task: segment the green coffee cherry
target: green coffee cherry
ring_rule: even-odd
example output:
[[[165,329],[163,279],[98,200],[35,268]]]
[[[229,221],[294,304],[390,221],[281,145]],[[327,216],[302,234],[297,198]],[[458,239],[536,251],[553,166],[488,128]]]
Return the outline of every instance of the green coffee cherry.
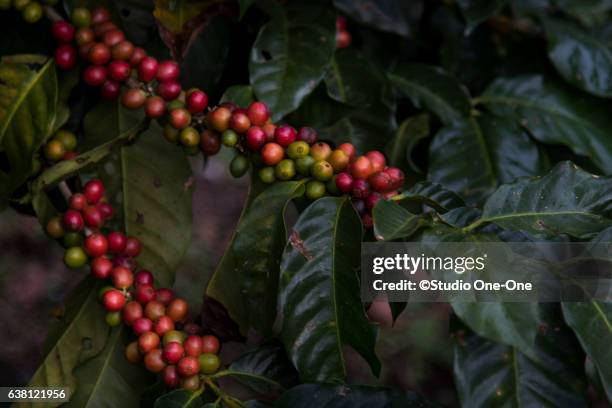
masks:
[[[277,179],[284,180],[288,180],[292,179],[295,175],[296,171],[295,170],[295,162],[290,159],[284,159],[276,165],[275,170],[275,175]]]
[[[12,2],[11,0],[0,0],[0,10],[8,10],[11,8]]]
[[[273,167],[265,167],[261,169],[260,169],[258,173],[259,178],[260,178],[263,183],[270,184],[274,182],[275,180],[275,168]]]
[[[74,269],[82,267],[86,264],[88,259],[86,254],[82,247],[78,246],[75,247],[71,247],[66,250],[64,256],[64,262],[69,268]]]
[[[310,146],[306,142],[302,141],[297,141],[290,144],[287,149],[287,154],[289,158],[296,160],[302,157],[307,156],[310,150]]]
[[[314,178],[320,181],[326,181],[330,180],[333,176],[333,168],[330,163],[324,160],[320,160],[315,162],[311,169],[311,173]]]
[[[307,155],[296,160],[296,169],[299,174],[305,176],[310,176],[311,172],[311,168],[315,161],[312,157]]]
[[[164,125],[163,133],[164,137],[168,142],[173,143],[177,143],[179,139],[180,130],[179,130],[175,128],[169,124]]]
[[[30,0],[13,0],[13,6],[16,10],[20,11],[24,9],[30,2]]]
[[[325,194],[326,188],[325,184],[320,181],[314,180],[308,182],[306,186],[306,197],[311,200],[315,200],[324,196]]]
[[[200,134],[195,128],[191,127],[185,127],[180,133],[180,140],[181,144],[187,147],[194,147],[199,145],[200,139]]]
[[[241,177],[248,171],[250,163],[247,157],[243,155],[239,154],[231,161],[230,166],[230,172],[233,177],[237,178]]]
[[[74,25],[78,27],[88,27],[91,23],[91,15],[90,11],[86,8],[76,8],[72,11],[71,18]]]
[[[122,320],[120,312],[108,312],[105,317],[105,320],[108,326],[113,327],[120,325]]]
[[[78,232],[68,232],[64,235],[63,240],[63,245],[67,248],[79,246],[81,245],[83,241],[82,234]]]
[[[239,138],[237,133],[231,129],[226,129],[222,134],[221,140],[223,145],[227,146],[228,147],[234,147],[237,143]]]
[[[58,141],[63,144],[66,151],[72,151],[76,149],[77,145],[77,139],[74,133],[67,130],[58,130],[53,139]]]
[[[22,16],[25,21],[29,23],[35,23],[39,21],[42,16],[43,12],[42,7],[37,1],[33,1],[26,6],[22,11]]]
[[[331,195],[335,195],[336,196],[341,194],[341,193],[336,184],[336,175],[334,175],[326,184],[326,189]]]
[[[185,106],[185,104],[181,101],[177,99],[176,99],[167,103],[166,107],[168,112],[169,112],[176,109],[184,108]]]

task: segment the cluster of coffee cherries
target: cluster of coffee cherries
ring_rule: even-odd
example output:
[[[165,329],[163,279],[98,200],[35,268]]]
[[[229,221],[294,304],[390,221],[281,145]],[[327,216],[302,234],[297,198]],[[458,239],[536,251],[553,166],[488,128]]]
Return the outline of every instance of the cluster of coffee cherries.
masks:
[[[43,149],[44,157],[50,162],[57,162],[63,160],[70,160],[77,156],[75,150],[77,146],[77,139],[74,133],[65,129],[59,129],[53,136],[44,146]]]
[[[137,238],[126,236],[119,231],[102,232],[105,220],[112,217],[113,209],[104,199],[104,185],[99,179],[93,179],[85,184],[82,193],[73,193],[68,200],[69,209],[60,217],[53,217],[47,224],[46,231],[52,238],[63,239],[68,248],[65,253],[64,262],[71,268],[83,267],[89,260],[91,274],[98,279],[109,280],[112,285],[103,287],[100,292],[100,299],[106,311],[106,322],[110,327],[123,323],[131,327],[138,339],[127,346],[125,352],[126,358],[134,363],[144,360],[145,367],[151,372],[160,373],[166,385],[172,388],[177,386],[192,390],[200,388],[200,374],[208,375],[216,372],[221,364],[218,354],[220,346],[218,338],[211,335],[201,336],[199,325],[188,322],[188,304],[184,299],[175,296],[170,288],[155,288],[153,273],[139,267],[136,259],[141,251],[141,243]],[[68,234],[77,234],[73,238]]]
[[[35,0],[0,0],[0,10],[9,10],[12,8],[21,13],[24,20],[29,23],[34,23],[38,22],[41,18],[43,14],[43,9],[41,3]],[[44,3],[48,5],[53,5],[57,3],[57,0],[44,0]]]
[[[349,47],[352,41],[351,33],[347,29],[347,22],[345,16],[338,16],[336,20],[336,48],[345,48]]]
[[[349,143],[342,143],[334,149],[328,143],[318,140],[318,133],[311,127],[302,127],[298,130],[289,125],[272,123],[270,110],[265,103],[258,101],[252,103],[246,108],[240,108],[230,103],[224,103],[209,112],[207,119],[209,138],[220,138],[223,145],[234,148],[239,152],[230,165],[230,172],[237,178],[246,173],[251,163],[258,169],[257,174],[263,183],[270,184],[278,180],[282,181],[305,178],[310,178],[306,185],[306,197],[312,201],[327,195],[351,194],[365,226],[369,228],[372,224],[371,210],[380,198],[387,198],[397,194],[397,190],[404,184],[404,174],[399,168],[387,167],[384,155],[378,151],[371,151],[358,157],[355,147]]]

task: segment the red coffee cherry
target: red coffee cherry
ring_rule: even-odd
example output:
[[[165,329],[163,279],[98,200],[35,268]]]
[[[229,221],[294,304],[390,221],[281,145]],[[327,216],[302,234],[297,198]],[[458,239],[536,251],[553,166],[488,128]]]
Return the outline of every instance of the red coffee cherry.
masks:
[[[301,127],[297,133],[296,140],[301,141],[303,141],[309,144],[313,144],[317,141],[318,137],[317,133],[313,128],[309,127]]]
[[[169,364],[177,364],[184,354],[184,348],[180,343],[176,342],[172,342],[165,345],[163,349],[163,357],[165,361]]]
[[[129,61],[133,54],[135,49],[134,45],[130,41],[124,40],[113,46],[111,50],[111,55],[113,60],[123,60],[132,66]]]
[[[107,32],[106,32],[103,37],[103,42],[107,47],[111,48],[125,40],[125,36],[123,32],[119,30],[111,30]]]
[[[361,198],[364,199],[370,195],[370,186],[365,180],[357,179],[353,181],[352,190],[352,195],[357,198]]]
[[[88,58],[89,51],[94,44],[93,42],[89,42],[91,43],[86,43],[79,45],[78,50],[78,54],[81,59],[85,60],[89,59]]]
[[[75,33],[75,28],[69,23],[65,21],[61,20],[53,23],[52,28],[52,35],[58,42],[63,43],[70,43],[74,39]]]
[[[138,73],[139,79],[145,82],[149,82],[154,79],[157,73],[158,69],[158,63],[156,59],[152,57],[145,56],[139,63],[138,68]]]
[[[146,353],[144,360],[145,367],[150,371],[154,373],[159,373],[163,371],[166,366],[162,356],[162,349],[155,349]]]
[[[266,165],[270,166],[274,166],[280,162],[284,158],[285,152],[283,148],[279,144],[275,143],[266,143],[261,150],[261,156],[262,160]]]
[[[131,326],[139,319],[143,318],[143,309],[140,303],[135,301],[131,301],[127,303],[123,309],[123,320],[126,325]]]
[[[275,139],[277,143],[283,147],[287,147],[296,140],[297,135],[295,129],[290,126],[284,125],[276,128],[275,133]]]
[[[103,23],[110,20],[111,16],[110,17],[110,13],[107,8],[101,7],[95,7],[91,12],[91,21],[92,25],[95,25]]]
[[[137,286],[135,293],[135,299],[142,304],[146,304],[150,302],[155,299],[156,294],[155,290],[151,284],[142,284]]]
[[[365,156],[369,159],[372,166],[372,173],[376,173],[383,170],[386,166],[386,161],[385,157],[381,152],[374,150],[375,151],[370,151],[365,154]]]
[[[141,248],[141,243],[137,238],[129,236],[126,241],[126,246],[124,252],[125,255],[132,257],[136,257],[140,254],[142,247]]]
[[[111,78],[117,81],[124,82],[129,76],[131,71],[131,67],[129,63],[125,61],[119,60],[113,60],[108,66],[108,73]]]
[[[102,298],[103,304],[107,311],[115,312],[120,311],[123,307],[125,303],[125,297],[121,291],[114,289],[112,289],[105,292]]]
[[[154,300],[147,303],[145,307],[145,316],[154,322],[158,320],[160,317],[165,315],[165,306],[159,302]]]
[[[102,38],[106,32],[114,30],[118,30],[118,28],[113,22],[109,21],[106,21],[99,24],[93,26],[94,32],[97,38]]]
[[[138,341],[139,350],[143,353],[147,353],[152,350],[157,348],[160,343],[160,338],[155,332],[149,331],[144,333],[139,336]]]
[[[373,192],[364,200],[366,207],[370,210],[372,210],[377,203],[382,197],[379,193]]]
[[[351,192],[352,188],[353,180],[354,180],[352,176],[345,172],[342,172],[337,175],[335,180],[337,188],[343,193],[347,193]]]
[[[350,159],[353,159],[356,153],[356,150],[354,146],[350,143],[343,143],[338,146],[338,149],[343,151],[348,155]]]
[[[83,193],[74,193],[70,198],[69,203],[69,207],[72,209],[80,211],[81,210],[87,205],[87,201]]]
[[[162,336],[169,331],[174,330],[175,327],[174,322],[170,317],[166,316],[160,316],[156,322],[155,323],[155,332],[160,336]]]
[[[350,34],[347,30],[341,30],[336,33],[336,48],[344,48],[349,47],[352,41],[352,38]]]
[[[373,172],[372,166],[370,160],[364,156],[360,156],[355,159],[349,166],[350,174],[355,178],[365,180],[370,176]]]
[[[106,254],[108,250],[108,242],[106,238],[103,234],[99,233],[93,233],[86,238],[84,244],[85,250],[88,255],[95,258],[100,257]]]
[[[219,135],[215,132],[208,130],[204,130],[200,136],[200,147],[203,153],[208,156],[212,156],[218,153],[221,147],[221,141]]]
[[[84,208],[82,212],[83,218],[85,225],[93,229],[99,229],[104,223],[104,219],[101,213],[97,207],[93,206],[89,206]]]
[[[189,377],[197,375],[200,369],[198,359],[191,356],[187,356],[182,358],[178,363],[177,368],[178,374],[183,377]]]
[[[107,75],[107,71],[105,67],[92,65],[88,67],[84,70],[83,79],[88,85],[97,87],[102,85],[106,80]]]
[[[60,46],[55,50],[54,57],[55,63],[59,68],[63,70],[67,70],[71,69],[76,66],[77,58],[77,53],[75,48],[72,45],[66,44]]]
[[[168,387],[173,388],[177,387],[180,383],[180,379],[177,372],[176,366],[172,365],[169,365],[164,368],[162,377],[164,382]]]
[[[134,279],[133,272],[129,269],[124,267],[118,266],[112,269],[111,275],[112,281],[114,286],[120,289],[125,289],[131,287],[133,283]]]
[[[174,61],[170,60],[166,60],[159,63],[158,70],[156,76],[157,80],[161,82],[165,81],[176,80],[178,79],[180,72],[179,65]]]
[[[157,94],[167,101],[174,100],[180,95],[181,91],[181,85],[175,80],[170,80],[159,83],[156,90]]]
[[[92,260],[91,265],[91,272],[94,277],[101,279],[106,279],[110,277],[113,268],[113,264],[108,258],[104,257],[99,257]]]
[[[369,176],[368,180],[373,190],[377,192],[382,193],[387,191],[392,190],[393,182],[390,176],[385,172],[379,172]]]
[[[154,282],[154,278],[152,273],[148,270],[144,269],[139,270],[135,275],[134,283],[135,281],[135,286],[147,285],[151,285],[152,286]]]
[[[93,43],[95,39],[95,35],[92,29],[88,27],[82,27],[78,29],[77,29],[75,35],[74,33],[74,38],[77,44],[81,45],[89,43]]]
[[[136,109],[142,107],[145,103],[147,99],[146,93],[142,89],[133,88],[124,92],[121,99],[122,105],[129,109]]]
[[[158,302],[165,306],[169,305],[170,303],[174,298],[174,294],[172,290],[167,288],[161,288],[157,290],[156,294],[156,298],[157,302]]]
[[[145,112],[148,117],[153,118],[158,118],[163,116],[166,112],[165,100],[158,96],[151,96],[146,99],[145,106]]]
[[[125,249],[126,244],[127,240],[126,236],[122,233],[117,231],[113,231],[107,235],[108,247],[109,251],[114,254],[122,253]]]
[[[277,126],[272,123],[266,123],[261,127],[265,134],[266,138],[266,142],[273,142],[275,141],[274,136],[275,131]]]
[[[88,55],[88,59],[92,64],[97,65],[102,65],[106,64],[110,61],[111,55],[110,49],[105,44],[101,43],[95,43],[89,50]]]
[[[195,335],[191,335],[186,338],[183,344],[185,354],[190,356],[197,357],[203,352],[203,341],[201,337]]]
[[[123,254],[118,254],[120,255],[115,255],[113,259],[113,265],[116,266],[120,266],[125,267],[133,271],[138,265],[135,259],[129,256],[127,256]]]
[[[391,189],[394,190],[399,189],[403,185],[405,178],[403,171],[398,168],[394,167],[390,167],[384,170],[384,172],[390,176],[392,182],[391,185]]]
[[[270,111],[267,105],[263,102],[254,102],[249,105],[247,110],[247,114],[250,121],[253,125],[262,126],[270,119]]]
[[[255,126],[251,126],[253,127],[249,128],[246,134],[246,144],[249,149],[253,151],[258,151],[266,142],[266,136],[264,132],[261,127]]]
[[[139,65],[142,60],[146,57],[146,52],[143,48],[139,47],[136,47],[133,52],[131,57],[129,59],[130,64],[134,67]]]
[[[143,317],[134,321],[132,325],[132,328],[134,332],[137,336],[139,336],[147,332],[151,332],[153,329],[153,322],[149,319],[145,317]]]
[[[207,94],[200,90],[193,90],[187,94],[186,103],[187,109],[192,113],[198,113],[203,112],[207,108],[208,104],[208,98]]]
[[[191,122],[191,114],[187,110],[182,108],[171,110],[169,115],[170,117],[170,125],[176,129],[183,129],[187,127]]]
[[[120,85],[118,82],[111,80],[106,80],[103,84],[101,88],[101,98],[105,100],[114,100],[119,96],[120,92]]]
[[[68,210],[63,216],[63,224],[66,230],[71,231],[81,231],[84,227],[84,221],[82,216],[80,212],[73,210]]]
[[[182,322],[186,319],[188,311],[188,304],[184,299],[180,298],[176,298],[168,303],[166,310],[166,315],[176,322]]]
[[[251,125],[251,123],[246,113],[240,112],[242,111],[235,110],[232,115],[230,122],[230,128],[239,133],[243,133],[247,131]]]
[[[97,204],[97,207],[100,212],[105,220],[112,218],[114,212],[112,207],[109,203],[103,202]]]
[[[203,345],[202,350],[203,353],[213,354],[217,354],[218,353],[220,348],[220,344],[218,339],[216,336],[210,335],[203,335],[202,338]]]
[[[226,107],[219,107],[209,112],[208,120],[213,129],[219,131],[217,132],[222,132],[228,129],[232,115],[231,110]]]

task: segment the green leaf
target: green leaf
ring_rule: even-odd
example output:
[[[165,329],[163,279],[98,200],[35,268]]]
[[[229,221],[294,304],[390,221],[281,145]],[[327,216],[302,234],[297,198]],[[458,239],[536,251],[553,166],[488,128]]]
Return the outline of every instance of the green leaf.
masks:
[[[254,0],[239,0],[240,12],[240,19],[242,19],[243,18],[245,14],[254,2]]]
[[[352,385],[312,384],[302,384],[284,393],[280,399],[276,401],[275,408],[301,408],[322,407],[345,408],[385,408],[392,407],[415,408],[423,408],[432,407],[423,398],[412,392],[402,392],[380,387]]]
[[[546,337],[537,348],[540,363],[534,362],[512,347],[494,343],[468,331],[462,330],[454,332],[456,338],[454,370],[455,380],[462,406],[471,407],[495,406],[512,407],[546,406],[563,407],[586,407],[587,403],[585,394],[586,384],[582,367],[582,359],[574,341],[566,327],[550,328]]]
[[[393,139],[389,141],[386,150],[387,160],[389,165],[401,168],[407,170],[409,168],[418,173],[423,173],[414,162],[412,158],[412,153],[418,142],[430,135],[429,122],[430,116],[424,112],[410,117],[404,120],[397,131]]]
[[[545,79],[541,76],[525,76],[516,78],[496,79],[478,100],[499,117],[511,118],[522,126],[536,139],[544,143],[566,145],[577,154],[589,157],[606,174],[612,174],[612,140],[609,136],[609,130],[612,126],[612,118],[609,114],[609,106],[598,99],[584,95],[579,95],[556,83]]]
[[[415,184],[406,190],[402,192],[399,196],[394,199],[400,202],[411,201],[415,201],[433,208],[440,213],[445,213],[452,209],[465,206],[465,204],[462,199],[458,195],[439,184],[432,183],[427,181],[423,181]]]
[[[411,213],[396,202],[388,200],[380,200],[374,208],[372,213],[374,222],[374,234],[377,240],[388,241],[400,238],[407,238],[411,236],[420,229],[430,224],[430,218],[425,215],[416,215]]]
[[[566,234],[580,238],[591,237],[612,224],[612,179],[593,175],[580,169],[570,162],[561,162],[546,176],[520,179],[514,183],[503,185],[485,202],[481,219],[469,225],[465,230],[471,230],[485,223],[494,223],[503,228],[516,231],[524,231],[535,234]]]
[[[356,270],[358,266],[362,229],[358,215],[347,197],[337,198],[326,197],[313,202],[300,216],[291,233],[282,258],[279,297],[280,338],[299,373],[302,381],[332,382],[343,381],[346,376],[346,367],[342,352],[342,346],[349,345],[362,355],[376,376],[380,371],[380,364],[374,352],[377,331],[369,323],[359,296],[359,285]]]
[[[428,65],[418,64],[404,64],[398,65],[388,76],[392,84],[411,100],[416,107],[426,109],[437,115],[443,123],[448,124],[467,117],[471,111],[471,104],[467,93],[456,80],[440,68]]]
[[[243,334],[250,328],[254,328],[262,334],[267,336],[271,334],[276,308],[276,297],[269,295],[277,292],[279,271],[278,260],[282,253],[286,240],[286,232],[284,218],[285,211],[290,201],[304,194],[305,180],[276,183],[248,200],[235,232],[233,239],[211,280],[207,289],[207,295],[222,303],[228,311],[232,319],[238,323]],[[261,191],[261,185],[256,185],[254,191]]]
[[[332,59],[335,48],[335,16],[332,10],[319,1],[293,2],[283,7],[273,8],[271,21],[262,28],[252,48],[249,66],[250,82],[257,98],[268,104],[276,120],[297,109],[306,96],[312,92],[323,77],[325,69]]]
[[[578,88],[597,96],[612,97],[612,76],[610,72],[612,68],[612,50],[609,45],[601,42],[596,38],[572,24],[556,19],[544,19],[548,43],[548,54],[553,64],[562,77],[569,83]]]
[[[177,389],[166,394],[156,399],[153,408],[205,408],[205,403],[201,397],[202,389],[195,391],[190,391],[183,389]]]
[[[220,102],[232,102],[241,107],[246,107],[255,100],[252,87],[249,85],[233,85],[225,90],[221,98]]]
[[[57,118],[58,96],[58,86],[54,61],[43,56],[27,55],[19,55],[10,57],[3,57],[0,61],[0,151],[4,152],[8,161],[8,169],[0,171],[0,207],[8,200],[15,189],[27,180],[33,170],[33,158],[38,149],[51,134],[54,129]]]
[[[376,29],[396,34],[403,37],[409,36],[410,32],[410,27],[403,13],[401,0],[334,0],[335,7],[358,22]]]
[[[216,3],[214,0],[198,0],[194,1],[184,0],[155,0],[155,7],[153,14],[158,21],[168,30],[173,34],[177,34],[182,32],[187,22],[196,17],[207,8]]]
[[[457,0],[457,2],[467,23],[467,26],[465,31],[468,35],[478,25],[489,18],[499,13],[506,3],[506,0]]]

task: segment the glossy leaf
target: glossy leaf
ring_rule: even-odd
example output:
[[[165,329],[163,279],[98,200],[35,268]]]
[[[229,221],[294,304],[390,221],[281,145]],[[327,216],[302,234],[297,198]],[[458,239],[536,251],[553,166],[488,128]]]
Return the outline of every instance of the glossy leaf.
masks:
[[[327,197],[315,201],[303,212],[292,230],[282,258],[279,291],[280,337],[290,358],[297,369],[302,381],[343,381],[346,375],[346,367],[342,352],[342,346],[350,345],[365,358],[376,376],[380,371],[380,364],[374,352],[376,332],[368,320],[360,300],[358,278],[356,273],[362,233],[360,220],[349,199]]]
[[[410,34],[410,27],[403,13],[401,0],[334,0],[334,5],[341,11],[355,20],[363,24],[371,26],[377,29],[393,33],[405,37]]]
[[[408,201],[415,201],[433,208],[440,213],[444,213],[452,209],[464,206],[465,204],[463,200],[458,195],[451,191],[444,188],[442,185],[426,181],[422,182],[418,182],[403,192],[396,199],[401,202]]]
[[[204,400],[201,398],[202,390],[194,391],[190,391],[182,389],[177,389],[157,398],[152,408],[203,408],[206,406]]]
[[[507,0],[458,0],[457,2],[467,23],[466,34],[468,34],[479,24],[494,15],[499,13],[505,4]]]
[[[250,82],[257,98],[268,104],[276,120],[297,109],[306,96],[311,93],[323,78],[324,70],[331,61],[335,48],[335,17],[333,12],[320,1],[291,3],[284,7],[273,8],[271,21],[262,28],[252,48],[249,66]]]
[[[436,114],[443,123],[448,124],[469,116],[471,109],[471,105],[467,93],[455,79],[441,69],[430,65],[414,64],[400,64],[387,76],[393,85],[412,101],[417,108],[424,108]]]
[[[367,106],[373,103],[380,93],[380,88],[384,78],[380,72],[370,62],[367,57],[352,48],[337,50],[325,75],[325,81],[328,95],[333,99],[340,102],[354,106],[361,107]],[[363,80],[367,77],[367,81]]]
[[[377,240],[388,241],[400,238],[408,238],[419,230],[430,223],[429,216],[412,214],[396,202],[388,200],[380,200],[374,208],[372,213],[374,222],[374,234]]]
[[[181,32],[188,21],[196,17],[205,9],[215,2],[214,1],[208,0],[196,0],[198,1],[180,0],[176,1],[170,0],[155,0],[155,7],[153,14],[158,21],[171,32],[176,34]]]
[[[572,93],[565,87],[539,76],[526,76],[509,79],[496,79],[478,100],[498,116],[512,119],[526,129],[535,139],[548,144],[561,144],[567,146],[577,154],[589,157],[606,174],[612,174],[612,140],[609,136],[609,130],[612,125],[612,118],[609,114],[609,107],[600,100],[581,94]]]
[[[249,85],[235,85],[226,89],[221,98],[221,102],[232,102],[241,107],[246,107],[255,100],[252,87]]]
[[[408,167],[414,172],[423,173],[414,162],[412,158],[412,153],[417,144],[423,139],[430,135],[429,122],[429,114],[423,113],[408,118],[403,121],[399,127],[393,139],[388,144],[386,148],[386,153],[388,165],[398,167],[408,171]]]

